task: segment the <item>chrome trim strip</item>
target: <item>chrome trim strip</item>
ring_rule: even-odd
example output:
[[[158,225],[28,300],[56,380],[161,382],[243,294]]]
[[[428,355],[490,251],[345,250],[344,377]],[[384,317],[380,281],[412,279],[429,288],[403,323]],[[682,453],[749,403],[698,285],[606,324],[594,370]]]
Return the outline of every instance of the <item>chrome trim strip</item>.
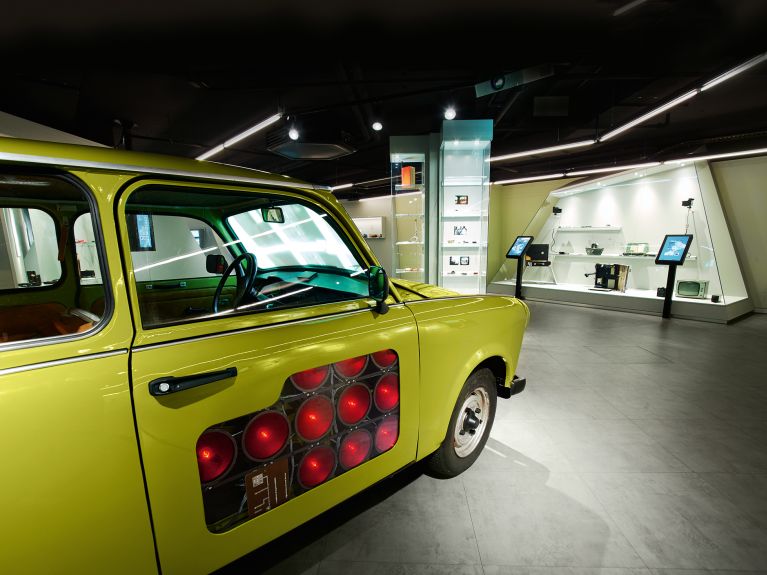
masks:
[[[149,344],[133,348],[133,353],[173,346],[191,342],[205,341],[224,337],[235,334],[251,333],[256,331],[279,328],[287,325],[291,325],[326,319],[332,317],[343,317],[355,314],[373,312],[374,308],[370,308],[357,310],[335,314],[320,315],[314,317],[277,323],[273,324],[239,329],[201,336],[192,337],[171,341],[154,344]],[[404,304],[393,304],[389,307],[398,307]]]
[[[330,191],[330,187],[318,185],[288,181],[282,182],[275,180],[260,178],[231,175],[231,176],[184,170],[158,168],[138,165],[110,163],[57,157],[52,157],[6,152],[0,152],[0,161],[11,161],[36,164],[95,169],[100,169],[147,174],[176,176],[223,182],[253,184],[267,186]],[[237,169],[249,169],[239,167]]]
[[[63,365],[99,359],[127,354],[127,348],[115,351],[105,352],[68,358],[15,367],[0,370],[0,376],[8,375],[22,372]]]

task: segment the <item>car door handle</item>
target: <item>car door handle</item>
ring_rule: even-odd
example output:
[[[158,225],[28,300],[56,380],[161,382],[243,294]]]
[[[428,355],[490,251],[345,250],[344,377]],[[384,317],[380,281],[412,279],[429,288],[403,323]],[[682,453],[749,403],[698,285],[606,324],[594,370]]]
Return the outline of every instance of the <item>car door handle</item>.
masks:
[[[153,380],[149,383],[149,391],[152,396],[162,396],[193,388],[234,377],[237,375],[237,370],[234,366],[223,370],[179,377],[169,376],[164,377]]]

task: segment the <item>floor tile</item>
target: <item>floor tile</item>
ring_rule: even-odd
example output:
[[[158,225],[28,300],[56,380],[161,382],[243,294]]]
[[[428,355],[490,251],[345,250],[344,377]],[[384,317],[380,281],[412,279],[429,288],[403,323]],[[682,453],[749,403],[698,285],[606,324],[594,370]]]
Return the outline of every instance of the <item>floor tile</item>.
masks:
[[[684,473],[635,473],[631,474],[583,474],[584,479],[620,529],[640,555],[647,566],[657,568],[757,570],[767,565],[767,532],[726,498],[712,485],[696,474]]]
[[[644,565],[631,546],[578,476],[570,473],[506,473],[497,471],[467,476],[462,479],[466,487],[470,509],[483,564],[490,565],[567,566],[584,567],[643,567]]]

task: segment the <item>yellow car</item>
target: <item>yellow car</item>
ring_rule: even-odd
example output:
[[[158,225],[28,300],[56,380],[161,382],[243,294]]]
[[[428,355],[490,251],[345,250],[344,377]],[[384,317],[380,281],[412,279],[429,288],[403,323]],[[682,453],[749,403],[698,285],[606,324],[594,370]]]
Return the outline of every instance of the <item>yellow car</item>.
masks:
[[[433,474],[450,478],[469,467],[484,447],[494,416],[497,396],[507,397],[522,390],[525,382],[514,375],[529,309],[510,297],[461,296],[434,286],[388,279],[343,208],[328,191],[281,176],[215,164],[103,149],[0,138],[0,441],[3,473],[0,482],[0,573],[208,574],[411,463],[424,459]]]

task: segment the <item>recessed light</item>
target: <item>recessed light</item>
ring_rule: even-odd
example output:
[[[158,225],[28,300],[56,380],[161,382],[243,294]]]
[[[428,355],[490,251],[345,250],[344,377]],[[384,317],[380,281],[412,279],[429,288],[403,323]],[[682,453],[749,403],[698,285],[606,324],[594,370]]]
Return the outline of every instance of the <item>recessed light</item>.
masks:
[[[383,126],[381,122],[375,121],[377,122],[373,122],[372,127],[373,130],[376,131],[381,131],[383,128]]]
[[[295,127],[291,127],[289,130],[288,135],[291,140],[298,140],[300,135],[299,132]]]
[[[444,118],[447,120],[451,120],[455,119],[456,115],[456,111],[454,107],[450,106],[451,107],[446,108],[444,112]]]

